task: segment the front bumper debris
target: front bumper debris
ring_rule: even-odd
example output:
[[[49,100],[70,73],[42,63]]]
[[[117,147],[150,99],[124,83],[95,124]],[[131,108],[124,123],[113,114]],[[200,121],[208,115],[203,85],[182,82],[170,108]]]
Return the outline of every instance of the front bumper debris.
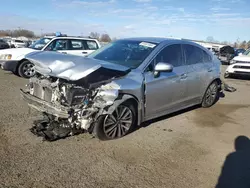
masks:
[[[62,118],[69,118],[69,114],[71,110],[70,108],[62,106],[59,107],[54,105],[51,103],[40,99],[26,92],[21,89],[20,88],[21,96],[23,99],[23,100],[27,102],[29,106],[41,112],[49,114],[53,114],[55,116]]]
[[[1,69],[8,71],[10,71],[15,72],[17,68],[18,64],[18,61],[12,60],[7,60],[9,61],[4,60],[0,60],[0,65]]]

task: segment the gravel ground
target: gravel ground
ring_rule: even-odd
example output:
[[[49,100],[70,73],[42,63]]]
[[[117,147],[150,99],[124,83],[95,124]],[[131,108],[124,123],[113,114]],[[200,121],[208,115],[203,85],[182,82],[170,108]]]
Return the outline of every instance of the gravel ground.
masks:
[[[31,115],[26,104],[20,99],[19,88],[24,86],[28,81],[0,69],[0,187],[22,187],[27,188],[32,187],[74,187],[101,188],[141,187],[145,188],[150,187],[202,188],[214,187],[217,181],[226,156],[234,150],[234,139],[240,135],[250,136],[249,126],[250,114],[249,80],[229,79],[227,83],[237,88],[237,92],[231,93],[225,92],[225,97],[220,99],[213,107],[207,109],[193,108],[176,114],[163,117],[143,125],[140,129],[121,139],[113,141],[102,142],[96,139],[92,139],[90,135],[84,134],[53,142],[44,142],[29,131],[32,122]]]

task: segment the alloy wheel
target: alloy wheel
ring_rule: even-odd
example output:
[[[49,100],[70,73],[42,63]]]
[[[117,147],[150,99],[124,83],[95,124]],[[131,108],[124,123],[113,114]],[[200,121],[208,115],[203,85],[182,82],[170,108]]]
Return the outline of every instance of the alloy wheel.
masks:
[[[30,63],[26,64],[23,66],[23,72],[25,76],[30,77],[31,77],[35,74],[34,65]]]
[[[217,85],[214,83],[212,83],[209,87],[206,93],[205,98],[206,102],[208,105],[212,105],[214,102],[216,98],[217,94]]]
[[[106,116],[104,120],[103,125],[104,132],[107,137],[112,139],[119,138],[127,134],[131,127],[133,123],[133,114],[130,108],[126,106],[122,105],[121,105],[116,108],[116,110],[111,114]]]

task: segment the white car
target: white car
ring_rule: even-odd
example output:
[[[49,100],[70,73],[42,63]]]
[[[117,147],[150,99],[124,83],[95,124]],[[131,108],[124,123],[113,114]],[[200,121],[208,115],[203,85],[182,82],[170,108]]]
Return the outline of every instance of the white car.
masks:
[[[66,54],[85,56],[100,48],[100,44],[96,39],[77,37],[66,37],[62,36],[56,37],[49,37],[45,37],[40,39],[27,48],[16,48],[1,50],[0,53],[0,65],[3,70],[11,71],[17,74],[22,77],[26,78],[30,78],[34,75],[34,71],[33,64],[24,57],[31,52],[38,51],[53,51],[60,52]]]
[[[22,48],[26,47],[26,43],[24,41],[16,39],[15,39],[11,40],[10,44],[11,42],[11,47],[16,48]]]
[[[241,55],[235,57],[230,61],[230,65],[228,66],[224,75],[225,78],[227,78],[233,75],[249,75],[250,77],[250,49],[248,49]]]

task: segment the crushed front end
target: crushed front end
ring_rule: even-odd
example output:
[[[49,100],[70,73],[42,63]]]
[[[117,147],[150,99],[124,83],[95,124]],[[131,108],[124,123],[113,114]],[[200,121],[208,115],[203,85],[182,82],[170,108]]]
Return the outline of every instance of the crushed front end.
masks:
[[[39,120],[34,121],[34,125],[31,129],[32,133],[42,137],[46,140],[52,141],[69,136],[87,132],[92,132],[94,124],[99,116],[105,113],[105,112],[114,102],[118,96],[119,86],[109,79],[105,81],[99,81],[92,83],[88,81],[88,77],[77,81],[71,81],[51,76],[45,76],[38,73],[33,77],[31,78],[26,90],[21,90],[21,96],[28,104],[32,108],[37,110],[43,114],[43,118]]]

